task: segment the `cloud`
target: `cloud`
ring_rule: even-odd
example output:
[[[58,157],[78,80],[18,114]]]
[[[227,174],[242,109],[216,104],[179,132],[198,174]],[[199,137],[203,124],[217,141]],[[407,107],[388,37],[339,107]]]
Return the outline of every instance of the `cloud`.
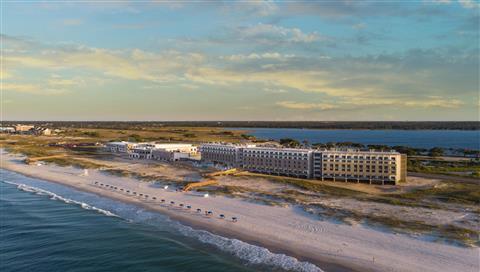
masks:
[[[263,88],[263,91],[269,93],[279,94],[284,93],[288,93],[288,90],[277,88],[272,88],[267,87]]]
[[[27,84],[7,83],[3,83],[2,87],[4,91],[8,91],[15,92],[32,94],[37,95],[58,95],[65,94],[67,91],[63,89],[50,88],[49,86],[40,86],[33,84]]]
[[[475,1],[471,0],[458,0],[458,1],[462,7],[469,9],[476,9],[480,8],[480,3],[476,3]]]
[[[63,25],[68,26],[78,26],[83,24],[83,21],[79,19],[64,19],[62,22]]]
[[[282,102],[277,102],[276,105],[289,109],[302,110],[313,110],[311,109],[320,110],[329,110],[338,108],[339,106],[334,104],[324,103],[307,103],[288,101],[280,101]]]
[[[225,5],[224,8],[236,14],[240,12],[245,14],[264,17],[273,15],[278,12],[279,8],[275,2],[271,0],[253,0],[249,1],[238,1],[233,3],[229,3],[229,5]]]
[[[245,27],[241,27],[237,29],[237,33],[241,40],[260,43],[265,44],[272,44],[280,42],[299,43],[311,43],[320,39],[319,34],[315,32],[307,33],[302,32],[299,28],[287,28],[280,26],[260,23],[253,26]]]
[[[260,60],[264,59],[273,60],[284,60],[295,57],[295,55],[293,54],[281,54],[277,52],[268,52],[264,53],[252,53],[247,55],[239,54],[227,56],[221,56],[220,59],[225,59],[231,61],[236,61],[255,60]]]
[[[358,30],[365,29],[367,26],[367,24],[363,23],[358,23],[356,24],[355,24],[351,27],[354,29]]]

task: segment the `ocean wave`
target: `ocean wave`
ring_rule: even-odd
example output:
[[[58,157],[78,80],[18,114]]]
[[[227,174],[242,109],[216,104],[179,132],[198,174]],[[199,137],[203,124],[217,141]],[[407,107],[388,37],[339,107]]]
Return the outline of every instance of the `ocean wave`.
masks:
[[[308,262],[302,262],[295,258],[284,254],[276,254],[271,252],[267,249],[259,246],[252,245],[237,239],[232,239],[216,235],[207,231],[200,230],[196,230],[190,227],[178,224],[179,230],[183,235],[197,239],[203,243],[211,245],[225,252],[227,252],[246,262],[250,265],[264,265],[289,271],[308,272],[323,272],[320,268]]]
[[[148,224],[154,226],[160,226],[166,223],[180,232],[183,236],[197,240],[203,243],[214,247],[222,251],[232,255],[245,262],[246,265],[273,268],[276,270],[280,270],[304,272],[323,272],[320,268],[309,262],[302,262],[295,258],[284,254],[271,253],[268,249],[250,244],[237,239],[232,239],[220,236],[204,230],[197,230],[173,220],[163,215],[144,210],[124,203],[118,203],[114,205],[108,205],[110,210],[116,211],[116,214],[107,210],[101,209],[83,202],[64,197],[49,191],[25,184],[6,181],[2,182],[17,186],[18,189],[40,195],[48,195],[53,200],[57,200],[78,205],[84,209],[89,210],[93,210],[108,216],[120,217],[124,219],[128,222],[134,222]]]
[[[42,189],[24,184],[22,184],[6,181],[2,181],[5,183],[15,185],[17,186],[17,188],[23,191],[30,192],[34,193],[38,195],[46,195],[50,196],[50,199],[55,200],[59,200],[64,202],[68,204],[75,204],[86,210],[92,210],[105,215],[115,217],[119,217],[119,216],[107,210],[101,209],[83,202],[77,201],[67,198],[65,198],[52,192]]]

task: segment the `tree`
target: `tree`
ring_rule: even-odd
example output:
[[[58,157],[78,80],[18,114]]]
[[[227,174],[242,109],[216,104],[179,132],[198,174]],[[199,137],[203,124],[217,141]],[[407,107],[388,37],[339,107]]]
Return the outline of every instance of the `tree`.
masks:
[[[284,147],[295,148],[299,147],[300,145],[300,143],[296,140],[289,138],[283,138],[281,139],[280,140],[280,144],[284,146]]]
[[[443,148],[437,147],[435,147],[429,150],[429,156],[434,157],[438,157],[443,156],[444,152]]]

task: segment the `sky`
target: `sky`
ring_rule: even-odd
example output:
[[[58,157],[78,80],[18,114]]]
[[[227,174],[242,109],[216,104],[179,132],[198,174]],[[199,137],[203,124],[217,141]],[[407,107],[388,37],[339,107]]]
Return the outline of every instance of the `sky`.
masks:
[[[1,119],[6,120],[112,120],[116,121],[215,120],[328,121],[429,121],[479,120],[479,2],[470,0],[401,1],[93,1],[9,1],[1,0]]]

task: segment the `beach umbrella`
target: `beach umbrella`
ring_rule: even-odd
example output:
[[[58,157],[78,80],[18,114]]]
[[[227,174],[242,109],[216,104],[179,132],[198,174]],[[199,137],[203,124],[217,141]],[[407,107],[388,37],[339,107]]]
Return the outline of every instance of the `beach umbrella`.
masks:
[[[185,206],[188,208],[186,209],[191,209],[191,206],[189,205]]]
[[[219,216],[222,220],[223,219],[225,218],[224,214],[220,214]]]
[[[197,208],[196,210],[199,214],[201,211],[201,209]]]
[[[165,199],[161,199],[162,204],[164,201],[165,203]]]
[[[237,222],[238,218],[237,220],[237,217],[232,217],[232,221],[235,222]]]
[[[185,205],[183,204],[179,204],[180,207],[183,207]]]
[[[156,197],[152,197],[153,201],[154,200],[158,199]]]
[[[172,205],[176,203],[173,201],[171,201],[170,204],[172,204]]]

